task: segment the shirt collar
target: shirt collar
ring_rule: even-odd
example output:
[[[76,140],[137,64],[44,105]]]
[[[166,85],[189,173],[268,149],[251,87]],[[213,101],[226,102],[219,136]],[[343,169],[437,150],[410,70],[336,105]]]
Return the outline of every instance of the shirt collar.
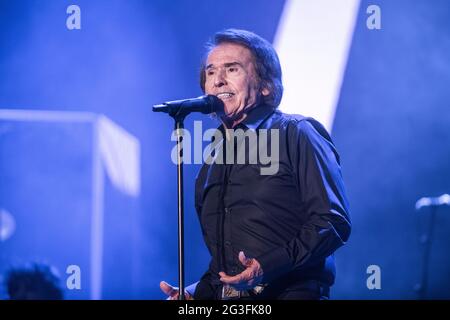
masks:
[[[268,105],[263,104],[257,106],[253,108],[248,112],[247,117],[240,123],[245,126],[249,129],[253,130],[257,130],[266,118],[274,112],[274,108]]]

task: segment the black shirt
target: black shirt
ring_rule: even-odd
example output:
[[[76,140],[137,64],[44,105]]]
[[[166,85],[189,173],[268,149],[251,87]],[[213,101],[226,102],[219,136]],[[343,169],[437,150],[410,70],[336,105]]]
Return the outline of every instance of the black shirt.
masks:
[[[271,147],[276,141],[279,146],[279,157],[273,161],[279,167],[275,174],[261,175],[261,167],[269,167],[259,162],[249,164],[249,155],[255,143],[238,143],[236,149],[243,145],[248,161],[244,164],[205,163],[200,170],[196,181],[195,202],[205,242],[211,255],[209,268],[200,281],[194,295],[195,299],[216,299],[221,286],[217,272],[223,271],[230,275],[235,275],[245,270],[238,259],[239,251],[244,251],[247,257],[254,258],[260,263],[264,274],[262,283],[267,284],[284,281],[286,290],[297,281],[313,279],[332,286],[335,276],[333,252],[347,241],[351,228],[346,197],[341,174],[339,156],[330,137],[321,124],[311,118],[285,114],[268,106],[260,105],[250,111],[247,117],[238,127],[243,130],[253,130],[260,136],[261,129],[267,129],[268,150],[277,150]],[[278,129],[278,136],[271,137],[270,129]],[[222,125],[218,130],[225,133]],[[262,144],[257,140],[257,148]]]

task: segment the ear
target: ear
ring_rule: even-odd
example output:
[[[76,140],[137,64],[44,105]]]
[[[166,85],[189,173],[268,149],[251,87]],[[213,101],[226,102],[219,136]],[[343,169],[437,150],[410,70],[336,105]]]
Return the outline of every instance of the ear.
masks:
[[[270,90],[268,88],[264,87],[261,92],[262,95],[264,96],[268,96],[270,94]]]

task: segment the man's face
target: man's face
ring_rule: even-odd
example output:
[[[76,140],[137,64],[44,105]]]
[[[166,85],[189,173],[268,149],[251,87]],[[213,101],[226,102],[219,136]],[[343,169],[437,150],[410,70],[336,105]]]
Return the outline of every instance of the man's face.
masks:
[[[232,43],[222,43],[215,47],[209,54],[206,62],[205,77],[205,93],[215,95],[223,101],[225,106],[225,113],[227,117],[232,119],[240,117],[242,111],[252,107],[259,102],[261,94],[265,95],[270,94],[268,90],[260,87],[259,80],[256,73],[253,55],[250,50],[241,45]]]

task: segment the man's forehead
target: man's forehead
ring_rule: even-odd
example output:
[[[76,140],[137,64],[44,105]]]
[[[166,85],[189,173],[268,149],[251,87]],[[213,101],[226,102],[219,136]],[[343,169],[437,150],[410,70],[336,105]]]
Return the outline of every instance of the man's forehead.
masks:
[[[207,66],[212,65],[216,66],[220,65],[229,64],[234,62],[245,63],[253,60],[253,56],[248,48],[244,46],[238,44],[230,43],[224,43],[220,44],[212,49],[207,58],[206,64]]]

